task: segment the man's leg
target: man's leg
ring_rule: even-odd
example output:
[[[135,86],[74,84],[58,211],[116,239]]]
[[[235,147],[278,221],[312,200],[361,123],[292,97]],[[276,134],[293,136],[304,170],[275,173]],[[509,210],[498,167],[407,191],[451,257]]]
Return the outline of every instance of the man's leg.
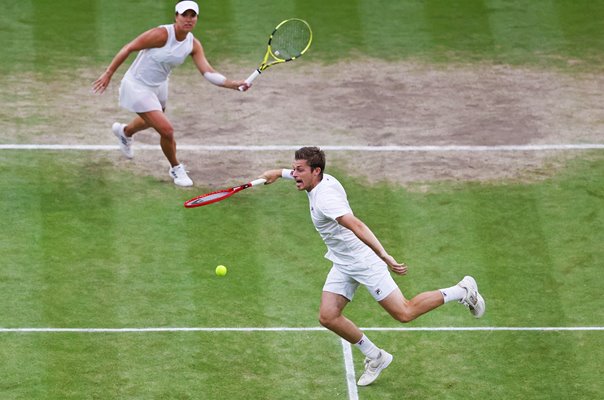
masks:
[[[410,322],[423,314],[432,310],[444,304],[444,299],[442,293],[438,290],[422,293],[409,300],[405,298],[399,288],[397,288],[392,292],[383,300],[378,303],[392,316],[392,317],[401,322]]]
[[[475,281],[471,276],[467,276],[456,285],[448,288],[421,293],[410,300],[406,299],[398,287],[391,292],[387,297],[378,302],[392,317],[399,321],[404,323],[412,321],[422,315],[450,301],[459,301],[463,304],[469,307],[471,312],[475,317],[479,318],[484,314],[485,308],[485,303],[482,297],[478,292],[477,286]]]
[[[343,310],[349,302],[347,298],[339,294],[323,291],[322,294],[319,315],[319,321],[321,325],[332,331],[349,342],[354,344],[360,341],[363,335],[362,331],[351,321],[342,315]]]
[[[370,384],[375,381],[383,369],[387,367],[393,359],[392,355],[380,349],[372,343],[354,323],[342,315],[343,310],[349,302],[347,298],[341,295],[333,293],[327,291],[323,291],[321,302],[319,319],[321,324],[325,327],[356,346],[366,356],[365,365],[365,370],[359,379],[358,385],[365,386]]]
[[[342,315],[342,312],[349,300],[344,296],[326,291],[323,291],[321,302],[319,318],[321,325],[332,331],[352,344],[356,345],[364,355],[371,359],[376,359],[379,355],[380,349],[372,343],[354,323]]]

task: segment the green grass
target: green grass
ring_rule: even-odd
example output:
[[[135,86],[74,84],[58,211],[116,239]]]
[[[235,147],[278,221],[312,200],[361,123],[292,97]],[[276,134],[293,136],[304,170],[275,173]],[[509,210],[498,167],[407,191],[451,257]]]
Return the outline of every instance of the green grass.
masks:
[[[305,56],[306,62],[333,62],[361,55],[391,60],[417,59],[429,62],[487,62],[594,71],[602,71],[604,36],[604,3],[585,0],[574,1],[524,0],[492,0],[487,2],[471,0],[408,0],[402,1],[380,0],[330,1],[317,0],[255,1],[253,7],[245,0],[208,0],[200,3],[200,18],[196,34],[203,42],[209,59],[218,66],[231,60],[245,65],[256,64],[264,53],[267,36],[275,25],[283,19],[294,16],[307,19],[313,27],[314,41],[311,51]],[[17,2],[8,3],[0,18],[4,43],[0,51],[0,72],[28,71],[61,74],[75,66],[106,66],[118,50],[127,42],[150,27],[172,22],[174,1],[143,0],[134,2],[84,0],[74,3],[68,0]]]
[[[0,211],[4,219],[1,229],[0,304],[2,327],[110,328],[145,327],[315,327],[321,285],[329,265],[322,257],[324,248],[309,219],[306,196],[283,181],[259,191],[244,192],[224,202],[203,209],[184,210],[182,202],[203,189],[185,190],[119,170],[101,154],[5,151],[0,154],[2,191]],[[596,153],[553,178],[532,184],[436,184],[425,194],[385,185],[371,187],[335,172],[343,181],[356,214],[367,222],[392,253],[412,266],[409,276],[396,279],[407,296],[456,282],[466,272],[475,275],[489,305],[484,319],[473,320],[462,306],[448,304],[408,326],[601,326],[604,316],[599,298],[604,240],[604,159]],[[317,398],[347,398],[341,346],[337,337],[327,331],[302,332],[49,333],[0,333],[2,359],[0,397],[8,399],[29,398],[62,399],[89,397],[128,398]],[[396,361],[375,386],[359,390],[361,399],[400,398],[401,391],[411,398],[596,398],[604,392],[598,374],[604,340],[601,331],[584,332],[370,332],[373,340],[396,354]],[[361,289],[346,314],[362,326],[399,327]],[[212,272],[217,264],[229,265],[229,275],[220,279]],[[354,349],[356,371],[361,369],[361,355]]]
[[[306,196],[284,182],[256,191],[247,191],[223,203],[196,210],[185,210],[181,203],[204,189],[184,190],[120,170],[101,153],[1,151],[0,156],[0,327],[112,328],[149,327],[315,327],[321,286],[329,265],[322,257],[325,250],[309,219]],[[603,326],[601,293],[604,252],[604,160],[598,151],[571,163],[560,175],[532,184],[431,184],[429,192],[419,193],[388,185],[368,186],[333,169],[347,188],[354,212],[369,224],[393,255],[411,265],[409,276],[395,278],[407,296],[454,283],[466,272],[475,275],[489,305],[484,319],[475,320],[459,305],[447,305],[412,323],[410,327],[475,326]],[[590,72],[602,72],[604,36],[604,2],[495,0],[485,1],[356,0],[350,1],[287,0],[229,1],[209,0],[200,2],[202,13],[196,32],[216,68],[233,61],[247,66],[257,64],[272,26],[288,16],[302,17],[312,24],[315,41],[304,62],[329,63],[364,57],[437,63],[497,63]],[[330,331],[303,332],[42,333],[0,333],[0,399],[158,398],[191,399],[347,399],[341,343]],[[603,398],[604,389],[599,372],[604,348],[603,332],[376,332],[369,332],[372,339],[395,354],[395,361],[374,386],[359,389],[360,399],[440,398],[449,399],[529,399]],[[9,2],[0,15],[0,76],[0,97],[12,103],[28,92],[12,88],[30,72],[54,84],[53,95],[62,98],[56,83],[84,67],[102,71],[120,47],[144,30],[173,20],[173,1],[56,1]],[[365,327],[398,327],[362,289],[346,314]],[[217,263],[229,266],[228,276],[217,279],[213,271]],[[0,126],[9,128],[17,116],[0,113]],[[30,132],[27,120],[18,119],[25,143]],[[362,356],[353,348],[356,373],[362,369]],[[39,98],[54,102],[41,86]]]
[[[303,398],[342,398],[341,361],[337,350],[328,354],[320,352],[306,352],[307,342],[312,341],[317,346],[337,349],[338,341],[326,333],[313,334],[267,333],[209,333],[97,334],[52,334],[46,337],[35,335],[1,335],[0,342],[5,363],[0,391],[3,399],[71,399],[92,398],[115,399],[215,399],[219,398],[242,399],[287,399],[293,391]],[[265,362],[267,357],[275,358],[269,363]],[[303,370],[300,365],[314,366]]]

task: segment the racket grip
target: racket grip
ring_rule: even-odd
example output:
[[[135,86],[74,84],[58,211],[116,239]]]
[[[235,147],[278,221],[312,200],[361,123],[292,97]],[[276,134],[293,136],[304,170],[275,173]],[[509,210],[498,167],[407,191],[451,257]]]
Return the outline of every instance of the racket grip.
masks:
[[[261,73],[259,69],[256,69],[245,81],[248,85],[252,85],[251,84]],[[239,90],[242,91],[243,91],[244,87],[240,85]]]
[[[251,187],[263,184],[267,181],[265,180],[267,179],[261,178],[254,180],[250,182]]]

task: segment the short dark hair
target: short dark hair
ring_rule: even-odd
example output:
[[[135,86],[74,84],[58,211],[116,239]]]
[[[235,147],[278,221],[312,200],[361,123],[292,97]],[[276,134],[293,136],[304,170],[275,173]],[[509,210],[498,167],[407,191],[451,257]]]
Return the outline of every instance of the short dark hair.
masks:
[[[295,160],[306,160],[311,169],[321,168],[321,176],[325,170],[326,158],[324,152],[320,148],[316,147],[302,147],[295,152]]]

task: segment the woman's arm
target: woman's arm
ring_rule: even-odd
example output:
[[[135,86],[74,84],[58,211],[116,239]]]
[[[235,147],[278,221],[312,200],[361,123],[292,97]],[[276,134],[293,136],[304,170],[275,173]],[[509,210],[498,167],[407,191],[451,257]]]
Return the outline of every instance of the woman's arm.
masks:
[[[199,40],[195,38],[193,44],[193,50],[191,55],[196,66],[200,73],[210,82],[214,85],[238,90],[241,86],[245,92],[250,86],[244,81],[234,80],[230,80],[221,74],[215,71],[206,58],[203,48]]]
[[[132,52],[134,52],[149,48],[163,47],[167,41],[168,33],[165,28],[158,27],[149,30],[143,33],[133,40],[122,47],[118,53],[114,57],[111,63],[99,78],[93,82],[93,91],[96,93],[103,93],[107,87],[115,71],[122,65]]]

